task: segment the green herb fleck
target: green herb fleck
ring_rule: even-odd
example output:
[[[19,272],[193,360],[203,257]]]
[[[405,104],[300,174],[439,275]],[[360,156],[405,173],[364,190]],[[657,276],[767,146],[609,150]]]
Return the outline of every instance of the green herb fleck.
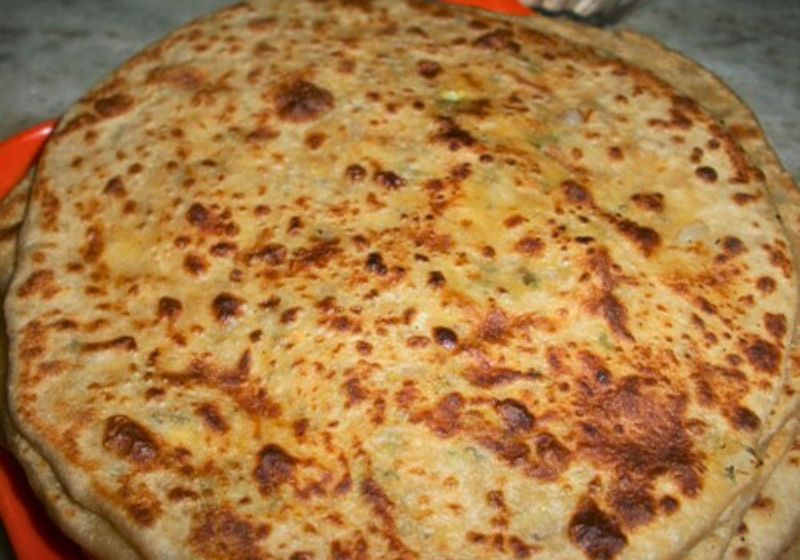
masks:
[[[614,350],[614,345],[610,340],[607,334],[601,333],[598,339],[599,344],[604,348],[609,351]]]
[[[475,460],[479,461],[483,461],[485,457],[479,450],[471,446],[469,446],[464,449],[468,455]]]
[[[519,271],[522,282],[527,286],[531,288],[538,288],[540,285],[540,280],[535,274],[524,267],[520,267]]]
[[[396,471],[392,470],[386,470],[381,473],[383,481],[396,481],[400,479],[400,478]]]

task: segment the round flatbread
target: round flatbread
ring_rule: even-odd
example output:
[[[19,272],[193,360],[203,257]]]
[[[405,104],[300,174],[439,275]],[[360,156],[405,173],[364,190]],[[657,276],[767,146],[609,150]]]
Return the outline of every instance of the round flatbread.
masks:
[[[795,321],[796,287],[789,242],[768,195],[768,177],[710,112],[659,77],[612,54],[560,36],[556,24],[420,3],[345,1],[297,3],[290,14],[276,1],[237,6],[186,26],[124,66],[66,114],[39,167],[6,311],[10,338],[9,411],[16,429],[35,447],[77,504],[108,522],[142,556],[182,558],[275,557],[482,558],[486,555],[561,558],[667,558],[682,554],[709,532],[730,503],[757,483],[758,452],[781,427],[768,420],[786,380],[786,358]]]

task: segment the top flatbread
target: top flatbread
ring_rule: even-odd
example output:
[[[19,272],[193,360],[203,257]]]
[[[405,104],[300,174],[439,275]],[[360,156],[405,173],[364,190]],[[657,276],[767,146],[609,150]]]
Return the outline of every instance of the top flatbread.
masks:
[[[424,4],[351,2],[298,4],[290,16],[271,3],[233,8],[190,25],[131,62],[68,113],[43,159],[21,243],[19,266],[6,308],[11,339],[10,411],[17,427],[39,449],[77,502],[106,518],[144,555],[169,557],[288,556],[289,552],[378,557],[477,557],[542,553],[551,558],[659,558],[686,551],[755,477],[728,475],[751,470],[755,452],[778,428],[767,421],[785,379],[785,357],[796,309],[795,280],[787,241],[765,191],[764,174],[752,165],[738,143],[702,108],[643,70],[559,38],[538,21],[512,20]]]

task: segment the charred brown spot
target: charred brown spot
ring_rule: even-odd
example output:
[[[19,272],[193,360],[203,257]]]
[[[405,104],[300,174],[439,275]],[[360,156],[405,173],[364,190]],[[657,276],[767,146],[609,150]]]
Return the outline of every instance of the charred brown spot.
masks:
[[[45,299],[49,299],[58,293],[59,289],[55,281],[55,274],[51,269],[33,271],[30,275],[20,286],[17,293],[20,298],[28,298],[32,296],[37,295]]]
[[[159,449],[154,439],[145,428],[124,415],[116,415],[108,418],[105,423],[103,438],[103,447],[120,457],[130,460],[139,465],[147,465],[155,461],[159,454]]]
[[[286,261],[287,255],[287,250],[284,245],[276,243],[269,243],[256,251],[247,255],[247,263],[262,262],[272,266],[277,266],[282,264]]]
[[[652,228],[642,226],[629,219],[615,220],[614,224],[619,232],[639,247],[641,251],[645,256],[649,256],[660,246],[661,242],[659,234]]]
[[[746,248],[744,244],[739,238],[731,236],[723,238],[722,243],[723,250],[727,256],[733,256],[738,255],[746,251]]]
[[[455,332],[450,329],[445,327],[438,326],[433,329],[433,338],[436,342],[438,344],[444,348],[451,351],[456,349],[458,345],[458,338]]]
[[[425,78],[429,79],[433,79],[441,73],[442,69],[441,65],[437,62],[432,60],[426,59],[418,61],[417,65],[418,73]]]
[[[509,319],[506,314],[502,309],[492,309],[480,323],[477,334],[480,339],[493,344],[502,343],[509,335],[509,331],[511,326]]]
[[[212,309],[217,320],[224,324],[229,323],[243,313],[244,300],[229,293],[222,293],[215,297],[212,303]]]
[[[365,400],[369,397],[369,393],[361,384],[358,378],[352,377],[345,381],[342,385],[347,398],[345,405],[348,408]]]
[[[555,480],[569,465],[571,458],[571,452],[557,437],[547,432],[537,434],[534,440],[535,443],[534,448],[536,452],[536,461],[527,467],[526,471],[531,475],[535,477],[547,480]]]
[[[625,527],[632,528],[649,523],[655,517],[657,510],[657,506],[654,499],[649,490],[641,486],[620,482],[610,493],[610,504],[616,513],[618,518]]]
[[[187,211],[186,215],[187,221],[192,225],[204,229],[210,221],[210,215],[208,210],[201,203],[193,203]]]
[[[220,242],[215,244],[210,247],[209,251],[213,256],[218,257],[225,257],[232,254],[236,252],[237,246],[235,243],[227,242]]]
[[[105,118],[117,116],[127,112],[134,106],[134,99],[128,95],[120,93],[97,100],[94,104],[94,110],[100,115]]]
[[[356,343],[356,350],[360,355],[365,356],[370,355],[373,349],[372,345],[368,342],[361,340]]]
[[[618,146],[613,146],[608,148],[607,153],[609,158],[615,161],[619,161],[625,158],[624,157],[623,150]]]
[[[305,80],[297,80],[289,84],[283,86],[277,93],[275,97],[275,106],[278,116],[285,120],[299,123],[315,119],[334,108],[334,99],[331,92]]]
[[[126,499],[125,510],[136,523],[145,527],[149,527],[153,525],[158,518],[163,514],[163,508],[161,502],[148,490],[144,488],[134,493],[123,487],[121,492]]]
[[[246,134],[245,139],[249,142],[256,143],[265,142],[276,138],[281,134],[275,130],[268,127],[261,127],[257,127]]]
[[[742,192],[738,192],[733,194],[732,198],[736,204],[740,206],[744,206],[751,203],[756,201],[761,197],[761,193],[753,194]]]
[[[304,141],[305,145],[311,150],[315,150],[322,146],[322,144],[326,141],[327,137],[325,134],[319,133],[312,133],[307,135]]]
[[[773,499],[767,496],[759,495],[752,505],[753,509],[764,511],[771,511],[774,507],[775,503]]]
[[[406,180],[393,171],[379,171],[375,173],[374,179],[377,183],[389,190],[397,190],[406,185]]]
[[[368,254],[366,261],[366,265],[367,269],[376,274],[380,276],[385,276],[388,272],[388,268],[384,262],[381,254],[377,252],[372,252]]]
[[[308,247],[303,247],[296,249],[293,253],[293,257],[290,263],[290,272],[295,272],[312,267],[321,268],[325,267],[334,256],[341,252],[338,239],[326,241],[320,242]]]
[[[218,407],[212,403],[203,403],[196,406],[195,409],[196,414],[201,418],[208,428],[215,432],[222,433],[227,432],[229,428],[227,423],[219,411]]]
[[[292,430],[294,435],[298,440],[302,440],[305,436],[308,430],[310,423],[307,418],[302,418],[292,423]]]
[[[649,521],[654,514],[655,503],[652,494],[654,480],[670,475],[685,496],[695,497],[703,486],[704,456],[694,450],[687,420],[687,395],[665,395],[661,383],[644,377],[628,376],[616,381],[609,388],[583,393],[586,400],[578,407],[577,414],[584,418],[579,435],[578,450],[580,454],[614,473],[611,488],[611,501],[618,519],[629,527],[635,527]]]
[[[90,226],[86,232],[86,242],[82,249],[82,256],[86,262],[96,262],[102,254],[105,247],[105,243],[103,235],[102,227],[98,226]]]
[[[428,276],[427,284],[434,288],[440,288],[446,284],[446,279],[444,275],[439,271],[431,271]]]
[[[124,197],[126,194],[126,190],[123,181],[120,176],[115,176],[107,182],[104,188],[103,193],[107,195],[118,197]]]
[[[678,509],[680,504],[676,499],[671,496],[664,496],[660,501],[660,505],[662,510],[668,515],[674,513]]]
[[[364,167],[358,164],[351,164],[346,168],[345,172],[345,176],[350,182],[355,183],[363,181],[366,177],[367,173]]]
[[[291,234],[295,234],[299,232],[304,226],[302,218],[299,216],[292,216],[289,221],[286,231]]]
[[[533,545],[526,543],[521,539],[514,535],[512,535],[507,538],[508,545],[515,559],[520,560],[531,558],[536,553],[540,551],[541,547],[537,545]]]
[[[695,299],[695,303],[703,312],[707,314],[712,315],[717,313],[717,307],[705,298],[701,296]]]
[[[368,545],[363,536],[360,536],[353,541],[349,542],[347,541],[333,540],[330,546],[330,560],[368,560]],[[357,0],[341,0],[344,2],[353,2]]]
[[[251,559],[262,558],[263,554],[257,542],[266,536],[267,531],[260,529],[226,509],[216,508],[196,515],[192,523],[189,539],[190,545],[198,557],[210,560],[227,560],[232,558]]]
[[[717,172],[714,168],[706,166],[700,166],[695,171],[695,175],[701,179],[705,182],[711,184],[717,182],[718,178]]]
[[[130,336],[121,336],[110,340],[97,342],[86,343],[81,346],[82,351],[87,352],[93,352],[109,350],[114,350],[133,351],[137,350],[137,344],[135,339]]]
[[[180,301],[174,298],[168,297],[165,296],[159,299],[158,303],[157,314],[160,319],[166,319],[173,322],[180,314],[183,307]]]
[[[467,162],[455,166],[451,169],[449,174],[449,178],[457,182],[462,181],[468,178],[472,175],[472,169],[471,164]]]
[[[451,151],[455,151],[463,147],[473,147],[476,143],[475,138],[468,132],[462,128],[450,117],[439,117],[437,121],[439,129],[437,133],[432,137],[434,141],[445,143]]]
[[[510,216],[503,221],[504,226],[509,229],[516,227],[524,222],[528,221],[526,218],[518,214],[513,214],[515,215]]]
[[[415,335],[417,336],[412,336],[406,339],[406,346],[410,348],[423,348],[429,345],[431,341],[429,337],[425,336]]]
[[[545,245],[544,241],[538,237],[532,237],[526,236],[519,240],[514,247],[516,251],[528,256],[538,256],[543,252]]]
[[[764,325],[767,331],[775,338],[780,340],[787,334],[787,320],[785,315],[781,314],[765,313],[764,316]]]
[[[578,205],[591,205],[594,203],[591,195],[587,188],[573,180],[566,180],[561,183],[562,190],[568,202]]]
[[[501,418],[507,430],[511,432],[527,432],[532,430],[535,425],[535,419],[525,405],[520,402],[513,399],[506,399],[495,403],[495,409]]]
[[[760,427],[761,422],[758,416],[748,408],[741,406],[736,406],[729,415],[729,418],[735,428],[746,431],[755,432]]]
[[[521,440],[506,436],[496,438],[486,437],[481,440],[482,444],[501,459],[512,466],[520,466],[530,463],[531,448],[528,444]]]
[[[775,345],[763,339],[759,338],[745,348],[745,353],[750,363],[755,369],[763,372],[772,374],[777,373],[781,362],[781,352]]]
[[[489,388],[519,381],[536,381],[541,375],[533,371],[526,373],[511,368],[501,367],[487,367],[475,368],[466,372],[466,377],[469,383],[476,387],[483,388]]]
[[[414,235],[414,241],[417,247],[424,247],[432,251],[439,253],[445,253],[452,249],[455,243],[451,235],[447,234],[438,234],[433,230],[429,229]]]
[[[287,325],[292,323],[296,321],[300,311],[300,307],[292,307],[282,312],[279,319],[281,324]]]
[[[641,209],[657,213],[663,212],[664,208],[664,196],[660,193],[638,193],[631,196],[631,200]]]
[[[187,488],[178,486],[172,488],[168,491],[167,496],[170,501],[176,502],[186,500],[194,500],[199,498],[199,494]]]
[[[592,305],[593,309],[602,315],[615,335],[633,341],[634,338],[627,326],[628,315],[627,310],[623,303],[611,292],[604,292]]]
[[[271,494],[280,486],[290,481],[293,477],[297,460],[276,444],[268,444],[262,448],[257,457],[257,464],[254,471],[254,475],[259,486],[260,492],[265,495]]]
[[[445,438],[453,436],[460,428],[460,416],[465,403],[463,396],[459,393],[453,392],[441,398],[432,409],[426,412],[423,416],[425,422],[431,430],[437,435]]]
[[[785,278],[790,278],[794,271],[792,262],[778,242],[773,246],[766,244],[763,247],[769,255],[770,264],[775,267],[781,270]]]
[[[391,511],[394,507],[393,502],[388,497],[382,487],[372,478],[366,478],[362,483],[360,489],[362,495],[375,513],[385,522],[392,522],[391,515]]]
[[[205,272],[208,268],[208,262],[200,256],[193,254],[189,254],[184,258],[183,267],[189,273],[196,276]]]
[[[568,528],[568,533],[571,541],[582,549],[590,560],[612,560],[627,544],[627,538],[615,521],[599,508],[595,501],[590,498],[584,498],[570,520]]]
[[[160,66],[153,69],[147,76],[147,81],[151,83],[165,83],[187,90],[194,90],[199,89],[204,86],[206,81],[205,74],[199,69],[186,65],[176,65],[174,66]]]
[[[514,53],[519,53],[521,46],[514,39],[513,33],[507,29],[497,29],[497,30],[489,32],[480,36],[473,41],[473,45],[477,46],[481,48],[495,50],[505,50]]]

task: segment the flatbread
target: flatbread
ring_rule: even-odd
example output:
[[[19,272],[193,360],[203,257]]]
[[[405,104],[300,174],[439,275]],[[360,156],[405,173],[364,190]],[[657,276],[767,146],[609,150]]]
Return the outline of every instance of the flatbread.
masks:
[[[11,413],[16,425],[39,449],[78,502],[111,522],[147,555],[172,557],[289,554],[291,542],[331,554],[413,557],[496,554],[650,558],[673,556],[700,539],[733,498],[749,490],[757,477],[727,478],[729,467],[745,473],[755,460],[747,449],[765,446],[780,427],[767,420],[782,388],[795,302],[794,276],[787,244],[756,171],[733,142],[698,107],[646,74],[526,27],[546,24],[479,16],[470,29],[452,18],[461,12],[375,2],[374,6],[338,5],[322,20],[311,4],[299,4],[296,20],[235,8],[188,27],[132,62],[67,115],[43,162],[23,236],[20,265],[7,307],[11,336]],[[598,143],[579,158],[569,147],[573,135],[632,129],[636,123],[607,121],[601,102],[584,114],[579,86],[568,110],[545,89],[579,77],[547,74],[553,58],[568,57],[600,82],[606,72],[630,88],[631,117],[648,123],[638,145]],[[639,355],[642,348],[658,351],[663,333],[677,332],[712,369],[697,372],[697,395],[681,395],[683,356]],[[704,399],[703,374],[731,374],[737,368],[754,383]],[[650,184],[669,176],[666,204],[624,171],[638,157],[651,159]],[[651,289],[675,322],[666,328],[637,304]],[[681,135],[694,165],[671,166],[661,137],[671,144]],[[774,289],[744,310],[726,305],[755,286]],[[726,283],[684,285],[689,272],[712,268]],[[413,76],[407,91],[394,91],[374,74]],[[563,296],[569,288],[572,305],[551,318],[541,306]],[[262,71],[234,60],[254,50],[268,61]],[[241,74],[222,77],[213,61],[223,55]],[[479,70],[498,60],[500,80],[488,84]],[[694,134],[720,147],[693,155]],[[309,67],[310,56],[339,58],[340,65]],[[175,304],[160,290],[180,284],[181,314]],[[688,199],[685,215],[675,216],[674,197]],[[412,19],[428,37],[408,45],[420,31],[403,29]],[[544,134],[570,126],[557,143]],[[669,231],[658,215],[685,226]],[[445,59],[433,43],[452,43]],[[618,414],[623,435],[605,419]],[[269,30],[269,42],[257,41],[258,28]],[[387,57],[401,52],[440,58]],[[337,84],[335,71],[356,74]],[[79,223],[99,212],[103,223]],[[170,114],[171,130],[155,117]],[[613,178],[601,170],[621,165]],[[726,250],[711,251],[715,237]],[[136,310],[124,304],[133,292]]]
[[[63,486],[48,463],[12,425],[5,404],[0,410],[0,437],[3,445],[18,458],[34,491],[46,508],[48,513],[71,539],[80,543],[88,553],[98,555],[113,550],[115,560],[135,560],[141,558],[122,538],[113,527],[100,517],[74,503],[64,491]],[[4,296],[12,274],[16,253],[17,232],[23,218],[34,175],[33,171],[0,202],[0,293]],[[7,342],[4,317],[0,317],[0,402],[6,403]]]
[[[800,544],[797,544],[783,556],[781,555],[790,543],[795,542],[800,528],[800,483],[800,440],[795,440],[794,444],[778,468],[769,479],[741,524],[737,524],[737,533],[725,554],[725,560],[743,560],[780,557],[786,560],[797,560]]]
[[[786,227],[796,259],[800,240],[800,194],[792,178],[781,165],[774,152],[765,141],[765,135],[754,115],[721,81],[689,59],[666,49],[656,41],[630,32],[612,34],[567,24],[559,28],[561,34],[598,47],[624,54],[625,59],[651,71],[678,86],[682,93],[700,101],[704,108],[710,111],[742,145],[753,162],[766,172],[768,191]],[[737,530],[748,507],[758,498],[757,490],[763,484],[758,482],[750,492],[743,495],[722,516],[728,519],[708,535],[693,549],[689,557],[705,560],[720,557],[727,552],[728,557],[735,552],[727,546]],[[774,527],[784,527],[778,539],[779,530],[773,529],[768,532],[769,547],[756,545],[752,558],[773,558],[772,552],[785,549],[794,539],[799,527],[795,518],[797,506],[791,491],[776,497],[782,501],[770,521]],[[794,367],[794,374],[787,378],[786,388],[770,419],[771,426],[781,426],[797,413],[800,390],[800,368]],[[777,469],[775,479],[786,481],[794,477],[794,485],[800,483],[790,463],[790,457],[781,458],[781,451],[764,449],[760,454],[765,459],[759,475],[765,480],[764,473]],[[786,552],[786,560],[800,559],[800,550]],[[756,543],[763,539],[757,525],[751,537]],[[787,437],[784,433],[775,447],[783,450]],[[793,346],[797,347],[798,333],[796,328]],[[748,521],[754,513],[745,518],[745,526]],[[792,430],[781,428],[781,432]],[[735,548],[748,548],[744,545]]]

